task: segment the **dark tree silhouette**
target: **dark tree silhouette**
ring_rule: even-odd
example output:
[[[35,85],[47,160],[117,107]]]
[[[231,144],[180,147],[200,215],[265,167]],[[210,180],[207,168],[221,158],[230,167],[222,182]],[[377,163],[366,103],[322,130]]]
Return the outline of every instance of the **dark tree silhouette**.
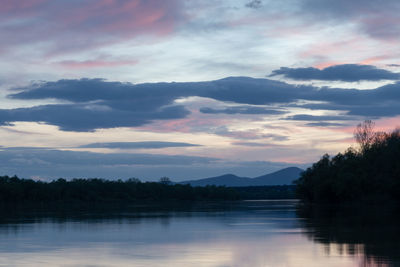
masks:
[[[305,201],[314,202],[337,203],[360,201],[376,202],[389,201],[395,200],[400,201],[400,132],[398,129],[388,133],[373,131],[373,123],[370,121],[366,121],[356,127],[355,136],[360,145],[360,150],[356,150],[352,148],[331,158],[327,153],[317,162],[307,169],[295,183],[298,197]]]
[[[168,183],[148,182],[142,182],[135,178],[129,179],[125,181],[119,180],[113,181],[95,178],[91,179],[73,179],[69,181],[61,178],[48,183],[29,179],[21,179],[15,176],[13,177],[4,176],[0,178],[0,202],[63,202],[67,201],[90,202],[108,201],[109,202],[133,202],[139,200],[233,200],[239,199],[239,195],[234,189],[220,186],[192,187],[190,185],[176,184],[172,184],[168,178]]]
[[[161,184],[171,184],[172,183],[170,179],[170,178],[163,176],[165,177],[161,177],[159,181]]]
[[[362,150],[368,149],[368,148],[373,142],[376,136],[376,134],[374,130],[375,123],[370,120],[366,120],[362,123],[358,124],[355,130],[354,135],[355,138],[357,142]]]

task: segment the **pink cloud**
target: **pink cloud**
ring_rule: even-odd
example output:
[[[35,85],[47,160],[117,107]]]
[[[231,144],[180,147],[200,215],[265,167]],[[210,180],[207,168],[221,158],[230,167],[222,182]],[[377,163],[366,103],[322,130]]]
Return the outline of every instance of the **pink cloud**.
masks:
[[[180,0],[89,0],[85,1],[37,0],[4,0],[0,6],[0,35],[2,35],[2,47],[14,48],[22,45],[46,42],[49,48],[44,52],[51,54],[55,51],[62,53],[85,50],[120,42],[144,35],[148,36],[161,37],[171,34],[175,31],[176,27],[186,20],[183,10],[183,5]]]
[[[362,64],[369,65],[374,65],[381,64],[386,61],[391,61],[396,55],[392,53],[389,55],[382,55],[370,57],[363,60],[358,64]]]
[[[140,130],[155,132],[164,133],[173,132],[190,133],[192,132],[192,128],[193,118],[184,118],[184,119],[164,121],[156,121],[148,125],[141,127],[137,128]]]
[[[400,116],[395,116],[397,117],[386,118],[382,118],[378,120],[373,120],[374,124],[375,122],[375,128],[374,126],[375,131],[382,131],[389,132],[395,129],[400,127]],[[331,128],[327,129],[322,127],[319,129],[324,129],[330,131],[334,131],[342,133],[353,134],[355,130],[358,123],[355,123],[355,124],[351,126],[339,127]],[[348,141],[347,142],[355,141],[354,138],[350,138],[346,140]]]
[[[134,65],[138,63],[138,61],[136,60],[125,60],[117,61],[97,60],[76,61],[72,60],[65,60],[67,61],[63,61],[56,63],[56,64],[63,67],[71,69],[80,69],[93,68],[112,67],[116,67],[130,65]]]
[[[0,9],[0,14],[2,13],[4,14],[16,12],[21,13],[21,12],[29,10],[36,7],[45,2],[49,0],[22,0],[16,1],[10,0],[6,0],[1,2]]]
[[[213,132],[211,130],[219,127],[223,125],[227,125],[232,122],[232,119],[217,118],[215,117],[211,118],[208,116],[203,116],[197,111],[192,110],[191,116],[182,119],[174,120],[161,120],[155,121],[150,124],[137,128],[136,129],[147,131],[166,133],[175,132],[185,133],[206,132]]]
[[[150,124],[140,127],[134,129],[138,130],[162,133],[171,133],[175,132],[182,133],[203,133],[214,134],[220,136],[227,137],[240,140],[256,140],[268,138],[273,138],[273,135],[265,135],[261,129],[239,130],[231,130],[225,125],[228,125],[235,121],[234,119],[208,118],[203,117],[195,115],[187,118],[175,120],[171,120],[167,121],[163,120],[155,121]]]
[[[389,61],[393,59],[394,55],[390,54],[391,55],[382,55],[370,57],[364,59],[359,62],[355,62],[335,61],[331,61],[321,62],[314,65],[314,67],[318,68],[319,69],[323,69],[331,66],[350,63],[351,64],[370,65],[377,65],[382,64],[382,66],[385,61]]]
[[[68,28],[80,29],[91,32],[111,32],[113,35],[117,33],[130,35],[138,33],[150,33],[169,32],[173,31],[175,23],[181,18],[180,7],[178,1],[174,0],[170,1],[152,0],[135,0],[131,1],[121,0],[105,0],[101,1],[88,1],[83,5],[70,5],[63,11],[59,12],[58,17],[59,21],[68,26]]]
[[[376,130],[380,131],[384,131],[389,132],[395,129],[400,127],[400,116],[395,116],[397,117],[385,118],[381,119],[376,121]]]
[[[335,65],[344,64],[353,64],[357,63],[364,57],[363,52],[370,50],[368,39],[364,36],[360,35],[353,35],[352,37],[344,40],[338,41],[323,41],[319,40],[305,49],[299,53],[299,57],[303,59],[308,59],[313,58],[315,63],[312,65],[315,67],[321,69]]]
[[[359,21],[363,26],[368,34],[376,38],[382,39],[386,41],[393,41],[397,42],[399,37],[398,35],[400,18],[399,19],[397,11],[393,13],[389,12],[376,13],[376,11],[372,11],[370,15],[362,17]]]
[[[317,68],[321,70],[325,68],[330,67],[335,65],[346,64],[343,62],[322,62],[320,63],[319,63],[313,66],[313,67]]]

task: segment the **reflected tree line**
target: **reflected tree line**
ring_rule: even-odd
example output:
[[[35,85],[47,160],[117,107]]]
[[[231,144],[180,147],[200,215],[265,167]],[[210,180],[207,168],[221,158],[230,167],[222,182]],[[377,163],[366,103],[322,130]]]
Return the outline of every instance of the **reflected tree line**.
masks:
[[[388,205],[384,207],[378,206],[358,207],[352,206],[340,207],[313,205],[301,205],[297,212],[304,232],[312,241],[324,244],[326,254],[331,255],[337,254],[344,255],[348,255],[360,258],[360,266],[369,266],[373,267],[382,266],[400,266],[400,244],[399,240],[400,234],[400,210],[398,206]]]
[[[296,186],[292,185],[272,185],[270,186],[259,186],[237,187],[232,188],[237,192],[238,192],[241,199],[253,200],[280,199],[296,199]]]
[[[337,204],[360,201],[366,203],[387,202],[400,201],[400,128],[390,132],[378,132],[374,131],[374,123],[368,120],[358,125],[355,131],[355,137],[359,145],[359,149],[349,148],[345,153],[340,153],[333,157],[326,154],[317,162],[307,169],[295,183],[297,186],[296,190],[299,198],[308,202]]]

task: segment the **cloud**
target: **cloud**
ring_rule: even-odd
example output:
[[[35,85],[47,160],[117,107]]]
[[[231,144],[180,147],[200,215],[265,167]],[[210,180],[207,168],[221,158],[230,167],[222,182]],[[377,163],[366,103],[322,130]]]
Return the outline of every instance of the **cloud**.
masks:
[[[27,12],[28,13],[30,9],[40,7],[40,5],[48,1],[46,0],[22,0],[17,2],[15,1],[3,1],[1,6],[0,9],[0,13],[8,14],[11,13],[11,14]]]
[[[100,128],[133,127],[144,125],[154,120],[177,119],[185,117],[190,113],[182,106],[176,106],[157,108],[150,110],[130,110],[112,109],[107,106],[95,105],[70,104],[68,105],[43,105],[30,108],[6,109],[0,110],[0,125],[8,125],[16,121],[39,122],[58,126],[61,130],[68,131],[75,131],[79,132],[84,131],[93,131]]]
[[[351,1],[343,0],[330,1],[310,0],[300,0],[300,12],[315,20],[322,20],[327,21],[331,20],[342,24],[346,22],[355,24],[365,33],[375,38],[382,39],[398,39],[400,27],[396,22],[398,19],[398,13],[400,9],[400,3],[396,0],[387,0],[383,2],[371,0],[355,0]]]
[[[200,112],[207,114],[253,114],[251,115],[258,114],[264,114],[273,115],[284,114],[285,112],[280,110],[264,108],[265,107],[247,107],[237,106],[235,107],[230,107],[222,109],[217,109],[206,107],[200,108]]]
[[[244,146],[253,147],[266,147],[270,146],[270,144],[258,142],[233,142],[232,145]]]
[[[261,139],[262,137],[262,133],[257,129],[238,131],[240,130],[231,130],[227,127],[223,125],[210,129],[209,132],[217,135],[229,137],[237,139],[252,140],[257,139]]]
[[[323,101],[326,103],[314,104],[308,104],[300,105],[301,107],[313,110],[336,110],[346,111],[346,114],[341,117],[348,116],[360,116],[375,119],[382,117],[396,116],[400,114],[398,107],[400,104],[400,82],[395,82],[397,83],[385,85],[374,89],[365,90],[335,89],[321,89],[319,96],[314,99]]]
[[[191,147],[200,146],[200,145],[188,143],[180,142],[174,142],[152,141],[145,141],[143,142],[111,142],[93,143],[80,146],[78,147],[81,148],[100,148],[123,149],[157,149],[175,147]]]
[[[83,61],[69,60],[61,61],[56,63],[57,65],[71,69],[81,69],[96,68],[115,67],[124,66],[135,65],[139,62],[136,60],[107,60],[98,59],[94,60],[87,60]]]
[[[289,91],[293,86],[284,83],[262,79],[240,78],[228,78],[220,80],[208,82],[182,83],[171,83],[135,84],[116,82],[111,82],[99,79],[61,80],[54,82],[44,82],[18,89],[20,92],[9,95],[10,99],[54,99],[72,102],[71,104],[59,104],[38,106],[30,108],[8,109],[0,110],[0,123],[4,125],[17,121],[32,121],[43,122],[58,126],[63,130],[72,131],[92,131],[99,128],[130,127],[140,126],[155,120],[185,118],[190,112],[182,106],[176,105],[174,101],[180,98],[194,96],[208,97],[218,100],[252,104],[264,104],[265,101],[259,102],[264,98],[267,102],[286,101],[285,94],[277,93],[284,91],[281,87],[287,87]],[[281,112],[257,107],[240,108],[236,107],[224,111],[251,114],[276,114]],[[266,91],[267,86],[271,92]],[[288,91],[287,96],[292,95]]]
[[[314,127],[340,127],[347,126],[346,124],[340,123],[323,122],[313,122],[311,123],[304,124],[307,126]]]
[[[339,116],[332,116],[328,115],[322,116],[309,115],[305,114],[299,114],[297,115],[286,117],[287,120],[309,121],[336,121],[351,120],[355,118],[353,118],[345,115]]]
[[[260,0],[253,0],[244,5],[246,6],[246,7],[254,9],[258,9],[262,7],[262,1]]]
[[[271,139],[275,141],[284,141],[289,139],[289,137],[284,135],[272,134],[263,134],[262,136],[263,138],[267,138]]]
[[[246,140],[265,139],[269,139],[275,141],[280,141],[289,140],[288,136],[276,134],[267,134],[263,133],[260,129],[238,130],[232,130],[227,127],[223,125],[213,128],[209,129],[209,132],[217,135],[229,137],[237,139]]]
[[[66,151],[47,148],[16,147],[14,148],[0,148],[0,167],[3,175],[16,175],[26,178],[37,176],[51,180],[61,177],[68,178],[91,177],[107,178],[111,179],[137,177],[144,181],[151,180],[156,180],[160,177],[165,176],[171,177],[173,181],[177,181],[214,176],[226,173],[235,173],[239,175],[258,176],[287,167],[294,165],[282,162],[254,161],[225,161],[217,158],[176,155],[147,154],[125,153],[100,153],[77,151]]]
[[[262,148],[269,147],[274,147],[277,145],[261,142],[247,142],[242,141],[238,142],[232,142],[232,145],[244,146],[251,147],[264,147]]]
[[[3,41],[1,46],[20,46],[27,43],[31,45],[38,44],[46,40],[48,46],[53,53],[88,50],[94,47],[105,46],[124,40],[135,38],[139,36],[163,36],[171,34],[180,23],[185,21],[183,6],[180,0],[165,1],[161,0],[137,0],[133,1],[121,0],[93,0],[83,1],[41,0],[22,0],[18,1],[4,0],[0,9],[0,32]]]
[[[374,66],[370,65],[343,64],[341,65],[336,65],[325,68],[320,70],[316,68],[311,67],[305,68],[295,68],[281,67],[280,69],[274,70],[270,76],[282,75],[286,78],[289,78],[295,80],[318,80],[335,81],[356,82],[365,80],[366,81],[393,80],[400,80],[400,73],[395,73],[384,69],[380,69]]]
[[[192,95],[191,91],[187,90],[188,83],[159,83],[147,84],[147,83],[135,85],[130,83],[114,82],[108,81],[101,79],[82,79],[73,80],[61,80],[54,82],[49,82],[37,83],[26,87],[15,89],[22,91],[8,96],[10,99],[53,99],[64,100],[76,103],[81,103],[94,102],[100,105],[107,106],[114,109],[129,111],[151,111],[160,107],[172,104],[177,98]]]
[[[373,105],[374,106],[354,106],[348,113],[348,115],[355,115],[362,116],[366,117],[370,119],[378,119],[381,117],[389,117],[399,115],[399,106],[395,106],[400,104],[398,103],[400,102],[393,102],[392,105],[387,105],[386,103]]]
[[[43,166],[51,166],[55,168],[59,165],[64,165],[101,166],[124,165],[181,165],[204,164],[208,164],[217,160],[214,158],[189,156],[174,155],[118,153],[98,153],[82,151],[74,151],[60,150],[45,148],[28,148],[20,147],[18,148],[1,148],[0,151],[1,167],[22,166],[19,164],[26,163],[27,165],[34,164],[39,164]]]
[[[46,82],[34,84],[18,89],[20,91],[7,96],[11,99],[37,100],[46,99],[52,99],[71,102],[67,104],[55,104],[13,109],[0,109],[0,124],[5,125],[18,121],[42,122],[60,127],[60,129],[70,131],[92,131],[100,128],[133,127],[141,126],[157,120],[168,120],[186,118],[191,113],[182,105],[176,105],[176,100],[193,96],[203,97],[221,101],[247,105],[274,105],[274,108],[254,107],[242,107],[238,106],[222,109],[202,108],[201,112],[211,114],[282,114],[283,108],[298,107],[314,110],[319,109],[340,111],[344,114],[342,118],[354,116],[371,116],[380,117],[400,115],[400,82],[395,83],[368,90],[329,88],[320,88],[311,86],[297,85],[266,79],[257,79],[245,77],[230,77],[214,81],[169,83],[152,83],[136,84],[107,81],[100,79],[61,80],[54,82]],[[221,128],[218,133],[231,135],[234,133]],[[251,138],[251,133],[236,133]],[[320,103],[300,103],[304,100]],[[300,115],[291,119],[305,119]]]

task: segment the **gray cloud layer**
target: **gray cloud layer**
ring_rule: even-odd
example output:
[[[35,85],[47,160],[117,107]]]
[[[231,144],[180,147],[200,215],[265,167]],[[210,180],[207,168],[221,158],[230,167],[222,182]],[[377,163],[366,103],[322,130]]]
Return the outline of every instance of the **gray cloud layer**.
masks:
[[[348,116],[318,116],[303,114],[297,114],[299,115],[290,116],[285,119],[291,120],[306,121],[338,121],[349,120],[352,118]]]
[[[270,76],[282,75],[286,78],[289,78],[295,80],[317,80],[336,81],[355,82],[364,80],[367,81],[392,80],[400,80],[400,73],[395,73],[384,69],[380,69],[374,66],[370,65],[346,64],[342,64],[328,67],[321,70],[316,68],[311,67],[305,68],[294,68],[282,67],[278,70],[274,70]]]
[[[322,122],[317,122],[307,123],[306,126],[315,127],[342,127],[347,125],[343,123],[336,123],[326,122],[320,121]]]
[[[174,103],[176,99],[192,96],[206,97],[212,99],[250,105],[298,106],[295,102],[299,100],[320,101],[320,104],[305,104],[300,107],[311,109],[340,110],[352,116],[378,117],[400,115],[400,83],[389,84],[375,89],[367,90],[327,88],[319,88],[311,86],[297,86],[282,82],[266,79],[256,79],[245,77],[232,77],[219,80],[206,82],[135,84],[115,82],[110,82],[98,79],[63,80],[32,85],[24,88],[20,88],[20,92],[8,96],[12,99],[56,99],[72,102],[68,104],[59,104],[45,105],[27,108],[7,109],[0,109],[0,124],[5,125],[17,121],[28,121],[43,122],[58,126],[63,130],[72,131],[92,131],[99,128],[130,127],[140,126],[155,120],[163,120],[184,118],[190,113],[185,107]],[[280,113],[275,108],[257,107],[234,107],[219,110],[203,107],[202,112],[210,113],[243,114],[275,114]]]
[[[95,143],[79,146],[79,148],[100,148],[123,149],[157,149],[175,147],[190,147],[199,146],[199,145],[181,142],[173,142],[151,141],[146,141],[144,142],[111,142]]]
[[[114,179],[136,177],[142,180],[156,180],[160,177],[164,176],[168,176],[175,181],[187,180],[194,178],[201,178],[218,175],[226,173],[235,173],[239,175],[257,176],[281,169],[293,165],[286,163],[279,162],[253,161],[223,161],[216,158],[175,155],[147,154],[114,153],[110,154],[76,151],[64,151],[52,149],[24,147],[16,148],[4,148],[0,149],[0,168],[2,172],[0,175],[16,175],[26,178],[38,176],[51,180],[60,177],[68,178],[83,177],[94,177]]]
[[[217,160],[213,158],[188,156],[172,155],[150,154],[115,153],[98,153],[83,151],[71,151],[51,149],[46,149],[38,148],[34,149],[20,147],[22,148],[2,148],[0,151],[0,167],[5,168],[16,166],[20,166],[24,164],[28,165],[39,165],[54,168],[59,164],[66,165],[99,166],[128,165],[181,165],[208,164]]]
[[[349,21],[357,24],[363,32],[374,38],[385,39],[399,39],[400,24],[394,23],[398,18],[398,14],[400,7],[400,2],[396,0],[387,0],[383,1],[369,0],[353,0],[351,1],[345,0],[325,1],[315,0],[299,0],[301,15],[306,15],[311,18],[313,22],[320,20],[327,21],[331,20],[340,23]]]
[[[156,108],[153,110],[123,110],[103,105],[79,104],[69,104],[67,105],[45,105],[29,108],[22,108],[6,110],[0,110],[0,122],[7,124],[17,121],[40,122],[58,126],[61,130],[70,131],[92,131],[99,128],[132,127],[143,125],[153,120],[174,119],[185,118],[190,112],[181,106],[163,107]]]
[[[230,107],[222,109],[218,109],[210,108],[206,107],[200,108],[200,112],[207,114],[253,114],[251,115],[260,114],[266,114],[273,115],[284,114],[285,112],[280,110],[264,108],[265,107],[244,107],[239,106],[235,107]]]

